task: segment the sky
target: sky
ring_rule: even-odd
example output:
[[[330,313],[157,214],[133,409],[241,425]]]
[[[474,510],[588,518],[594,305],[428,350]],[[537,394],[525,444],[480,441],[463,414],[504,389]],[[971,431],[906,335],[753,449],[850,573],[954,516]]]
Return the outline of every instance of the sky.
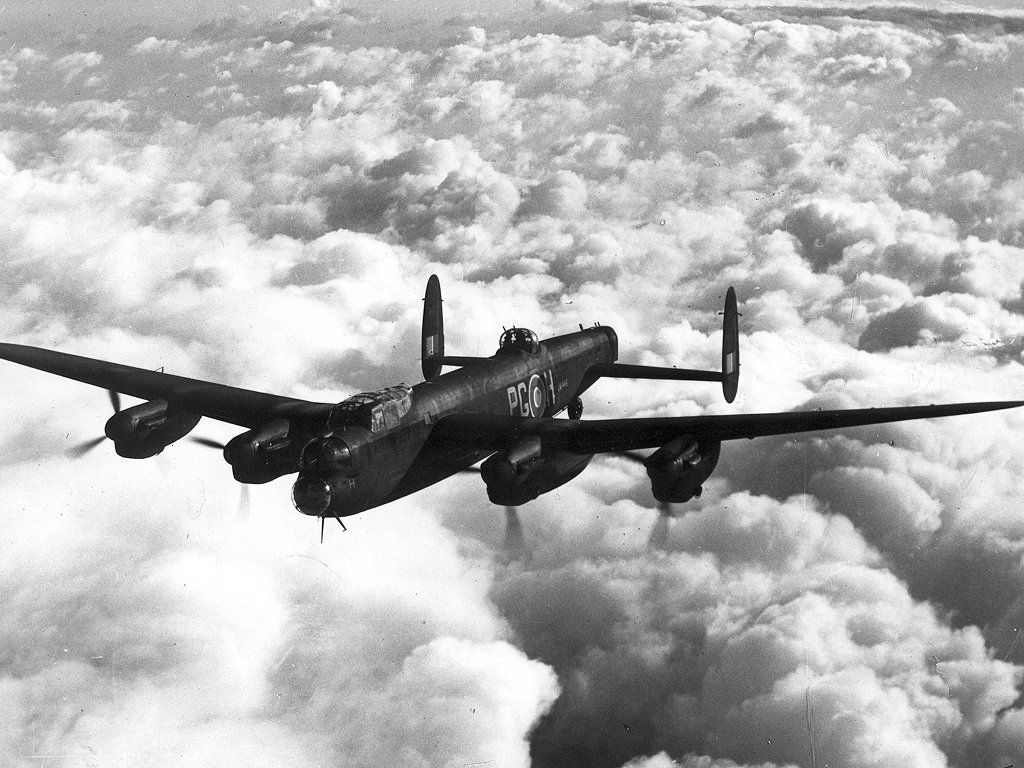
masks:
[[[502,325],[524,325],[547,337],[599,321],[617,329],[622,362],[712,369],[718,362],[722,296],[734,284],[740,301],[743,375],[732,406],[712,384],[606,380],[585,395],[586,417],[684,415],[1021,398],[1024,342],[1024,41],[1021,22],[1000,7],[793,5],[750,8],[621,2],[376,8],[329,2],[293,6],[286,2],[237,9],[217,3],[152,6],[6,3],[0,64],[0,325],[5,339],[322,402],[418,377],[420,299],[429,274],[441,276],[451,354],[491,355]],[[6,364],[0,376],[0,606],[0,766],[310,766],[692,768],[996,768],[1024,764],[1024,462],[1017,411],[724,445],[717,473],[652,546],[657,510],[641,466],[600,458],[579,479],[521,508],[527,554],[513,558],[503,546],[503,509],[489,505],[479,477],[459,477],[326,530],[291,509],[288,478],[253,488],[247,507],[218,454],[183,440],[151,461],[122,461],[107,443],[75,461],[65,451],[100,433],[110,408],[103,391]],[[239,429],[204,419],[195,434],[226,441]]]

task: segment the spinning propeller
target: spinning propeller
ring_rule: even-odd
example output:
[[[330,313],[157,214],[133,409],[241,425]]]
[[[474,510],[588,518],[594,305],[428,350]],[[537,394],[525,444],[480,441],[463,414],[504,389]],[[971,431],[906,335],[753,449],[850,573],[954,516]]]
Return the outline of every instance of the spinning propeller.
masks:
[[[505,533],[503,548],[510,559],[516,561],[524,560],[528,554],[525,540],[524,531],[517,506],[505,506]],[[658,514],[649,536],[649,546],[653,549],[663,550],[667,548],[670,521],[675,517],[676,513],[671,503],[658,501],[657,506]],[[636,452],[620,452],[613,455],[644,465],[647,457]],[[463,473],[480,474],[480,468],[475,466],[462,470]]]
[[[505,512],[506,526],[503,547],[509,558],[515,561],[525,560],[527,554],[525,538],[521,521],[519,517],[517,506],[505,506]]]
[[[510,560],[517,561],[524,560],[528,554],[523,526],[516,506],[505,506],[505,534],[503,542],[503,549]],[[464,473],[480,475],[480,469],[477,465],[463,470]]]
[[[237,514],[244,515],[249,513],[251,507],[251,503],[249,487],[247,483],[240,483],[241,487],[239,501],[237,510]],[[191,436],[189,440],[203,446],[223,451],[227,445],[214,439],[197,436]]]
[[[68,449],[65,453],[72,458],[80,458],[98,446],[104,441],[108,439],[105,434],[100,436],[80,443]],[[113,390],[108,390],[108,395],[115,415],[121,410],[121,405],[120,394]]]
[[[247,514],[250,508],[250,498],[249,485],[245,483],[241,483],[241,492],[238,510],[239,514]],[[226,447],[226,443],[209,438],[192,436],[191,441],[203,446],[216,449],[223,451]],[[325,528],[325,522],[329,515],[320,515],[321,522],[320,541],[323,544]],[[348,530],[339,516],[333,516],[337,521],[344,531]]]
[[[677,516],[670,502],[657,501],[657,507],[659,514],[652,528],[649,538],[649,546],[654,549],[666,549],[670,520]],[[615,455],[646,466],[646,457],[641,454],[633,452],[619,452]]]

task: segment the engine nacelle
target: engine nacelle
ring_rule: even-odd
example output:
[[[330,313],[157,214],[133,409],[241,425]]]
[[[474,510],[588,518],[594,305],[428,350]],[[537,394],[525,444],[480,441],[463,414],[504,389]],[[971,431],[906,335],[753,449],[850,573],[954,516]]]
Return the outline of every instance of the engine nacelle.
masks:
[[[323,474],[335,474],[339,473],[347,477],[355,477],[358,473],[355,467],[352,449],[346,441],[335,435],[318,438],[309,441],[303,449],[299,464],[300,470],[317,472]]]
[[[488,488],[492,485],[505,485],[514,481],[517,477],[528,474],[533,465],[541,460],[541,443],[539,437],[528,437],[522,439],[506,451],[492,455],[481,466],[481,475]]]
[[[289,422],[284,419],[276,419],[258,428],[242,433],[228,442],[224,449],[224,458],[231,465],[234,478],[239,482],[256,484],[269,482],[294,470],[298,455],[298,449],[289,434]]]
[[[701,495],[703,482],[710,476],[716,465],[720,454],[721,441],[701,441],[689,435],[683,435],[668,442],[648,457],[644,462],[652,484],[653,495],[659,502],[682,503]]]
[[[561,451],[542,455],[540,439],[535,437],[526,437],[506,451],[489,457],[481,466],[481,476],[487,486],[488,498],[497,505],[516,506],[532,501],[540,495],[566,483],[581,473],[593,458],[592,454],[580,454]]]
[[[113,441],[117,455],[125,458],[142,459],[157,455],[167,446],[189,433],[200,421],[201,415],[174,408],[165,400],[153,400],[121,410],[107,421],[104,430],[107,437]]]

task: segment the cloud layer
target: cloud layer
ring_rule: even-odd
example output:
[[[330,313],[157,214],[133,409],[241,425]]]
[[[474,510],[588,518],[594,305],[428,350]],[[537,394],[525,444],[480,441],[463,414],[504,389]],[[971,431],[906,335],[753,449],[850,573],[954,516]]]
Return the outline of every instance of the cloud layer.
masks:
[[[452,351],[490,355],[500,325],[516,322],[548,336],[599,320],[617,328],[624,363],[714,367],[723,292],[732,283],[742,300],[744,376],[735,411],[1012,398],[1020,395],[1024,272],[1022,37],[1014,19],[901,10],[700,10],[666,3],[544,4],[520,18],[466,14],[426,22],[419,36],[339,4],[320,3],[273,18],[209,24],[186,36],[101,31],[0,56],[0,274],[4,338],[318,400],[418,377],[417,340],[422,284],[435,271],[444,283]],[[239,514],[226,466],[185,443],[148,463],[123,463],[102,449],[74,464],[61,451],[98,431],[105,416],[103,394],[6,365],[0,387],[4,499],[0,676],[4,765],[461,765],[734,768],[738,766],[999,766],[1024,761],[1024,716],[1020,707],[1024,642],[1021,416],[1010,413],[725,446],[719,472],[653,551],[647,538],[657,515],[640,469],[611,459],[522,510],[530,558],[512,563],[500,553],[501,518],[474,479],[456,480],[355,520],[319,546],[313,524],[288,511],[286,479],[256,490],[251,514]],[[590,417],[727,412],[713,386],[602,381],[585,400]],[[203,433],[228,438],[231,429],[204,423]]]

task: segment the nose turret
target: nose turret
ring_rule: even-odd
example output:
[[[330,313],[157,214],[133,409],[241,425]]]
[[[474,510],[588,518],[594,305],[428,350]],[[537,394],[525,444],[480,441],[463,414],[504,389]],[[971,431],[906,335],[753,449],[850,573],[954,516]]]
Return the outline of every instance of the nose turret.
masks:
[[[303,473],[299,475],[292,488],[292,500],[295,507],[300,513],[311,516],[321,516],[326,512],[332,501],[330,486],[326,479],[314,474]]]
[[[367,499],[355,478],[347,477],[340,473],[326,475],[310,471],[301,471],[292,487],[292,498],[295,508],[302,514],[313,516],[345,516],[355,514],[369,507]]]
[[[360,476],[357,457],[360,452],[360,446],[366,447],[360,440],[361,431],[357,434],[344,429],[340,435],[336,434],[311,439],[303,448],[299,463],[300,472],[293,486],[292,495],[293,504],[300,513],[313,516],[342,516],[362,511],[366,506],[356,479]]]

